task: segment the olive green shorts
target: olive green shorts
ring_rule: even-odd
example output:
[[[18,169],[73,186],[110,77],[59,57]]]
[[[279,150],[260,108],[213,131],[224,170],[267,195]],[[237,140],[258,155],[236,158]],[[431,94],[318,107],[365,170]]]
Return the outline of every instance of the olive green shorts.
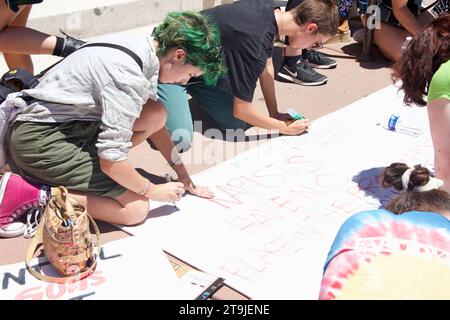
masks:
[[[25,177],[31,182],[45,184],[52,186],[65,186],[70,190],[84,192],[100,196],[114,198],[124,193],[126,189],[104,174],[101,170],[97,149],[95,145],[100,131],[100,122],[84,121],[73,121],[64,123],[48,123],[16,122],[11,131],[11,137],[9,143],[10,152],[9,159],[12,171]]]

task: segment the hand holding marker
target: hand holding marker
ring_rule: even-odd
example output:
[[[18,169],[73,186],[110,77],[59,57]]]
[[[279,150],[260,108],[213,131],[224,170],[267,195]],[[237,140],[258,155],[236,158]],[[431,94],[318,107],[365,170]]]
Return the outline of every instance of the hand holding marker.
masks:
[[[170,174],[166,174],[165,177],[165,179],[167,183],[171,182],[171,178]],[[177,208],[175,201],[172,202],[172,203],[175,208]]]
[[[288,108],[287,113],[282,114],[285,116],[288,115],[289,119],[284,120],[285,126],[282,130],[280,130],[281,133],[287,135],[297,135],[302,134],[307,132],[310,128],[311,123],[310,120],[303,116],[292,108]]]
[[[298,112],[292,108],[289,108],[287,111],[287,112],[294,120],[298,120],[305,119],[305,117],[303,116]]]
[[[292,124],[296,121],[305,119],[306,118],[294,109],[293,108],[289,108],[287,111],[287,112],[292,118],[292,120],[289,120],[287,123],[288,126]],[[310,130],[309,126],[307,129]]]

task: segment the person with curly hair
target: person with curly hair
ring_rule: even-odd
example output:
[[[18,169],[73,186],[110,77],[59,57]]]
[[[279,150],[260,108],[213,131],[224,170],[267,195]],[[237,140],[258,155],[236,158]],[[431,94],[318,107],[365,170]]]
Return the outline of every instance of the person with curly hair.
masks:
[[[204,16],[194,12],[175,12],[167,15],[163,23],[156,28],[153,35],[131,37],[120,35],[103,36],[82,47],[47,72],[35,88],[22,91],[16,99],[23,99],[28,105],[16,117],[9,136],[9,163],[14,174],[2,177],[0,192],[0,216],[1,228],[5,229],[13,216],[17,218],[17,210],[40,202],[36,189],[43,185],[67,187],[72,198],[87,206],[87,210],[94,218],[113,223],[128,225],[141,223],[149,213],[150,201],[179,201],[185,190],[184,184],[176,182],[155,185],[139,174],[128,160],[129,149],[146,140],[164,127],[167,117],[166,108],[158,101],[157,90],[158,82],[186,84],[191,77],[203,76],[209,84],[215,84],[225,71],[219,54],[220,40],[218,29]],[[98,43],[104,46],[92,46]]]
[[[430,127],[434,149],[434,158],[436,175],[444,181],[443,189],[450,192],[450,146],[448,142],[450,135],[450,15],[446,14],[433,21],[420,33],[413,39],[403,53],[401,58],[394,66],[393,80],[401,80],[401,89],[404,93],[404,103],[410,105],[427,106]],[[424,96],[428,96],[425,102]]]

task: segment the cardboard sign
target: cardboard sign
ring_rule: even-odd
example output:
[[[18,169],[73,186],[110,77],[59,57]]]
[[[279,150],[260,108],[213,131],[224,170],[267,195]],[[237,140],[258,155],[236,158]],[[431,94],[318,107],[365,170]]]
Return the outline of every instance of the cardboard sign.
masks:
[[[397,194],[394,190],[380,187],[379,175],[385,167],[394,162],[406,162],[413,165],[418,163],[432,167],[433,161],[433,149],[428,127],[426,108],[412,108],[403,106],[402,97],[397,94],[397,88],[390,86],[338,111],[313,122],[310,132],[301,136],[277,138],[194,176],[193,181],[200,185],[208,185],[217,196],[209,201],[191,196],[184,197],[177,205],[178,211],[170,211],[171,206],[165,204],[151,212],[147,221],[140,226],[124,228],[127,232],[144,237],[149,234],[156,235],[161,239],[164,249],[203,271],[225,278],[228,285],[255,299],[317,299],[326,256],[338,229],[346,218],[357,212],[381,207]],[[385,129],[382,123],[389,120],[392,113],[399,110],[411,112],[415,115],[416,126],[422,128],[423,134],[416,136],[407,135]]]
[[[43,300],[118,299],[192,299],[191,293],[184,290],[166,256],[154,240],[147,242],[148,238],[130,237],[109,243],[103,246],[101,252],[95,272],[85,279],[74,283],[64,284],[46,283],[35,278],[25,269],[25,263],[17,263],[0,267],[1,285],[0,298],[10,300]],[[51,267],[45,259],[34,260],[32,266],[42,268],[45,273],[52,273]],[[57,274],[53,270],[53,275]]]

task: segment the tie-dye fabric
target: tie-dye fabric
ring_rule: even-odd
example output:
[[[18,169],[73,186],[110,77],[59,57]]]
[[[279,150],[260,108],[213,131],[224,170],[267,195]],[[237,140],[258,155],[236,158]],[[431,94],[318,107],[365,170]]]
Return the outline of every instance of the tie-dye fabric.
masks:
[[[440,214],[427,212],[409,212],[397,215],[385,210],[374,210],[355,214],[344,222],[337,235],[326,260],[319,299],[450,299],[450,220]]]

